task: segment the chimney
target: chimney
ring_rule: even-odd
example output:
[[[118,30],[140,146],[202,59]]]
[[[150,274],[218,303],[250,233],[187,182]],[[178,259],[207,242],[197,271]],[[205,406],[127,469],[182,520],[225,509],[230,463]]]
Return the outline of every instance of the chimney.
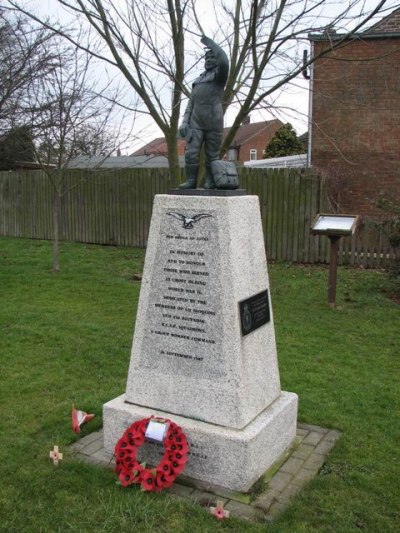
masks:
[[[337,33],[336,29],[335,29],[331,26],[329,26],[325,28],[323,32],[323,35],[327,37],[335,36]]]
[[[119,147],[117,150],[117,156],[120,157],[121,155],[121,151]]]
[[[245,125],[250,124],[251,120],[250,118],[250,114],[249,114],[245,116],[242,121],[242,125]]]

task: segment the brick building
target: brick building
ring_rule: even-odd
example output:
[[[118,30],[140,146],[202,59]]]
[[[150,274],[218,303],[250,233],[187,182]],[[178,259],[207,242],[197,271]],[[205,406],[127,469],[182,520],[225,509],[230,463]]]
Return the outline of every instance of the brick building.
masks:
[[[283,124],[280,120],[276,119],[268,121],[257,122],[251,123],[249,115],[243,122],[237,132],[233,141],[226,154],[226,159],[234,161],[241,165],[246,161],[262,159],[265,148],[276,132]],[[227,134],[230,128],[225,128],[224,134]]]
[[[154,139],[150,142],[134,152],[129,156],[168,156],[168,147],[166,142],[165,137],[159,137]],[[183,139],[177,139],[177,148],[178,156],[183,156],[185,152],[185,148],[186,144]],[[165,165],[168,166],[168,160]]]
[[[334,204],[342,211],[373,216],[377,213],[374,202],[380,193],[391,197],[395,195],[400,198],[400,9],[399,8],[365,32],[343,40],[343,35],[332,33],[310,36],[314,57],[331,46],[332,41],[344,40],[336,48],[323,57],[316,60],[313,66],[311,78],[310,142],[310,163],[326,177],[328,189]]]
[[[268,121],[257,122],[251,123],[249,115],[238,130],[233,141],[226,154],[226,158],[236,162],[240,165],[249,160],[261,159],[263,156],[263,152],[269,142],[279,127],[283,125],[281,121],[276,119]],[[164,137],[160,137],[155,139],[132,154],[132,156],[153,155],[167,155],[167,145]],[[186,144],[184,140],[178,139],[177,142],[178,156],[183,156],[185,152]],[[230,128],[224,128],[224,134],[226,135]]]

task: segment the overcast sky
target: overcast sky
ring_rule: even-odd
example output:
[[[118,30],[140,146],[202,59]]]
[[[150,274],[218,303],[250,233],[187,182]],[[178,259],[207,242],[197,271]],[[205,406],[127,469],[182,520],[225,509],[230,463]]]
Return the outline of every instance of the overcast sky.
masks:
[[[252,111],[250,121],[255,122],[277,118],[285,122],[291,122],[299,135],[308,130],[309,81],[300,75],[282,89],[276,93],[269,103],[274,104],[275,109],[272,113],[267,111]],[[127,155],[155,137],[163,135],[148,115],[136,119],[135,129],[139,134],[137,140],[122,148],[123,155]],[[56,0],[23,0],[24,4],[35,8],[37,13],[41,13],[45,16],[60,16],[64,24],[68,19]],[[351,0],[336,2],[327,0],[319,14],[319,24],[324,25],[329,23],[338,11],[351,4]],[[206,33],[210,27],[210,35],[214,34],[210,23],[212,22],[215,31],[215,21],[210,16],[211,8],[209,4],[213,0],[199,0],[195,6],[200,6],[198,13],[199,19]],[[385,13],[377,18],[378,20],[400,5],[396,0],[388,0],[385,5]],[[225,121],[226,126],[231,125],[235,116],[235,108],[229,108],[226,114]],[[367,12],[377,6],[379,2],[371,0],[365,0],[363,4]],[[342,21],[342,27],[335,28],[339,31],[346,31],[346,21]],[[349,30],[354,26],[354,20],[349,19],[347,25]],[[125,4],[125,0],[114,0],[114,5],[120,1]],[[202,53],[201,44],[198,42],[199,53]],[[202,71],[202,63],[198,68],[198,74]],[[183,114],[186,103],[183,103],[182,110]],[[225,1],[229,6],[229,0]]]

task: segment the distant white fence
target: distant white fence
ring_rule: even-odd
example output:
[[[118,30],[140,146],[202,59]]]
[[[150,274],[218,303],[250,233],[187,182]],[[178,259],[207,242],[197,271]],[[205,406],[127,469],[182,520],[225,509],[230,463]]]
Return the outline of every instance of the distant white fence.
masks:
[[[270,158],[258,160],[252,160],[244,162],[244,166],[252,168],[303,168],[307,167],[307,154],[298,154],[300,155],[287,156],[274,158]]]

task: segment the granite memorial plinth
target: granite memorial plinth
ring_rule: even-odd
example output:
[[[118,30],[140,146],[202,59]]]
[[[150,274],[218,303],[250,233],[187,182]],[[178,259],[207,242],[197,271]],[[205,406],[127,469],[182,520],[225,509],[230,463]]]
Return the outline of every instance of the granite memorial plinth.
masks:
[[[185,474],[191,477],[226,487],[233,490],[246,491],[290,446],[296,434],[297,410],[297,395],[281,391],[266,259],[258,197],[249,195],[220,197],[173,195],[156,195],[154,203],[126,389],[126,393],[104,405],[104,449],[111,454],[124,429],[135,420],[153,415],[172,419],[181,425],[187,436],[191,447]],[[149,446],[150,461],[158,462],[163,449]]]

